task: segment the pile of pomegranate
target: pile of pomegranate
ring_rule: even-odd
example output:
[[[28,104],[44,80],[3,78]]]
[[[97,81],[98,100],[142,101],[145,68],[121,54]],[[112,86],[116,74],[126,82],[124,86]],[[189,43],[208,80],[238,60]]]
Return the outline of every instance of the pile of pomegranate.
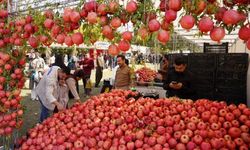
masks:
[[[136,71],[137,76],[138,74],[138,79],[136,79],[140,82],[152,82],[155,78],[157,74],[157,72],[149,68],[145,67],[141,68]]]
[[[92,97],[84,103],[78,103],[68,110],[62,111],[54,115],[46,120],[41,124],[30,130],[28,138],[19,139],[20,149],[24,150],[29,149],[42,149],[46,150],[59,149],[69,149],[76,150],[80,149],[89,150],[95,149],[102,150],[131,150],[135,149],[140,150],[144,149],[149,150],[166,150],[170,149],[181,150],[188,150],[199,149],[203,150],[218,149],[235,149],[248,150],[250,143],[250,136],[249,132],[250,124],[250,110],[244,103],[237,106],[233,104],[228,105],[224,102],[211,101],[206,99],[201,99],[196,101],[188,100],[181,100],[177,98],[161,99],[140,98],[136,100],[132,97],[126,98],[127,95],[136,95],[136,93],[129,91],[115,90],[111,92]]]

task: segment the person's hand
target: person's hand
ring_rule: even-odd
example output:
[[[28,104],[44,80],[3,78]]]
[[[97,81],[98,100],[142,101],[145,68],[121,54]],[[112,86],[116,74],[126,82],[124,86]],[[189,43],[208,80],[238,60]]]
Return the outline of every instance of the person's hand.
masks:
[[[59,103],[56,105],[58,110],[60,111],[64,109],[63,105]]]
[[[171,82],[169,85],[170,88],[177,90],[181,89],[183,85],[182,83],[175,83]]]

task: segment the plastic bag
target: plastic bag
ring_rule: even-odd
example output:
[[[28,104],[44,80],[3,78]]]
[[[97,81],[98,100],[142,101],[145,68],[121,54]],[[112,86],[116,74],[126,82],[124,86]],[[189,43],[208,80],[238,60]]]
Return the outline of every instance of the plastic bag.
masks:
[[[91,89],[92,87],[92,83],[90,79],[87,79],[86,87],[87,89]]]

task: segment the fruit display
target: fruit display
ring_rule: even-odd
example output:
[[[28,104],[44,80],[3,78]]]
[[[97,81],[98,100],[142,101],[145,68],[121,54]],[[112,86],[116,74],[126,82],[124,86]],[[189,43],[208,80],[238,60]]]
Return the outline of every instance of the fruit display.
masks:
[[[149,68],[145,67],[141,68],[136,71],[137,76],[138,74],[138,79],[136,79],[140,82],[152,82],[155,78],[157,74],[156,71],[153,70]]]
[[[130,91],[114,90],[111,92],[92,97],[84,103],[77,103],[71,108],[55,114],[34,128],[30,130],[27,138],[23,137],[19,142],[21,150],[32,149],[69,149],[76,150],[81,149],[88,150],[92,149],[113,150],[140,150],[144,149],[149,150],[153,149],[162,150],[174,149],[177,150],[189,150],[198,149],[202,150],[221,149],[238,149],[247,150],[250,145],[250,136],[249,132],[250,124],[250,110],[246,105],[242,104],[237,106],[233,104],[228,105],[224,102],[211,101],[206,99],[202,99],[195,101],[175,98],[161,99],[140,98],[136,101],[131,95],[137,95],[137,93]],[[126,98],[129,94],[131,98]]]

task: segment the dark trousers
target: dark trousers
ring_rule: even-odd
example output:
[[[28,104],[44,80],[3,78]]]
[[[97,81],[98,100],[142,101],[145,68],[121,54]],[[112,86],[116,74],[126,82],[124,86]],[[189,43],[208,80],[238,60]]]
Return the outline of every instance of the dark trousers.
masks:
[[[95,87],[99,87],[98,86],[103,76],[103,68],[101,67],[97,67],[96,70],[96,78]]]
[[[82,80],[83,80],[84,90],[85,94],[87,94],[88,96],[89,92],[88,89],[86,89],[87,80],[90,79],[90,75],[87,75],[85,74]]]

